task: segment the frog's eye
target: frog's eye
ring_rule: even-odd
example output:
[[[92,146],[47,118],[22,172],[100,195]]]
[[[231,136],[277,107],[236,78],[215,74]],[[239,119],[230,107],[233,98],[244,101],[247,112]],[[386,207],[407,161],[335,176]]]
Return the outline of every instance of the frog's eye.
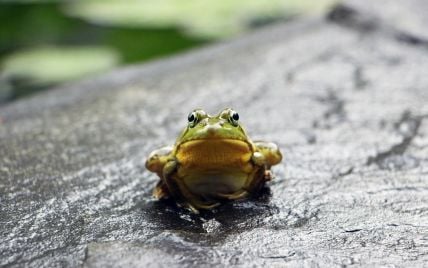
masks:
[[[198,114],[195,112],[191,112],[190,114],[189,112],[188,118],[188,122],[190,126],[191,127],[192,127],[197,123],[198,119]]]
[[[229,119],[231,123],[235,126],[238,126],[239,116],[239,114],[237,112],[233,111],[230,112],[230,117]]]
[[[238,121],[239,119],[239,114],[237,112],[233,112],[232,114],[232,118],[234,121]]]

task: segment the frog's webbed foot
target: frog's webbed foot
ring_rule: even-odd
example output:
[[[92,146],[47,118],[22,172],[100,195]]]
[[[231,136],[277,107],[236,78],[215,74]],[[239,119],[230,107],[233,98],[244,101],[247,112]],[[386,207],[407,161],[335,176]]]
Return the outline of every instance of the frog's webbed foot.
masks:
[[[220,203],[218,202],[210,204],[206,203],[208,204],[197,202],[196,202],[193,204],[186,202],[184,203],[178,203],[177,202],[178,206],[182,207],[195,214],[200,214],[199,209],[209,210],[214,208],[220,205]]]
[[[200,213],[198,209],[196,207],[189,203],[185,202],[186,203],[177,203],[177,207],[178,206],[185,209],[194,214],[198,214]]]

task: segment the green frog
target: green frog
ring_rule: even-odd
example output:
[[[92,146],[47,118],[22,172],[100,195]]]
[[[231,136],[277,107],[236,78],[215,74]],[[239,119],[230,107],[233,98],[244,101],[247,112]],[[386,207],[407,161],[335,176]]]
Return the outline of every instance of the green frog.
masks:
[[[239,114],[231,108],[226,108],[217,115],[211,116],[201,109],[194,110],[188,116],[188,124],[176,141],[173,146],[167,146],[153,151],[149,156],[146,162],[146,168],[158,175],[160,179],[153,192],[154,197],[158,199],[173,198],[178,204],[196,213],[201,209],[209,209],[219,206],[223,201],[244,199],[256,193],[269,181],[273,178],[271,167],[279,163],[282,159],[282,155],[276,144],[270,142],[256,141],[251,141],[239,121]]]

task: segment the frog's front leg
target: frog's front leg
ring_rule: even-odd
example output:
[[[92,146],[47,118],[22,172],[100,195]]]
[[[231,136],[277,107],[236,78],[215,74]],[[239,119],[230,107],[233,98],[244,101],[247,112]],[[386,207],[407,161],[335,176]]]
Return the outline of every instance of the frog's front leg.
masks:
[[[161,178],[162,178],[164,166],[165,166],[171,153],[174,147],[170,146],[166,146],[159,149],[152,151],[148,157],[145,163],[146,168],[150,171],[155,173]]]
[[[151,171],[155,173],[160,177],[160,181],[157,184],[153,192],[153,196],[158,199],[168,198],[169,194],[168,188],[163,177],[163,170],[173,149],[173,146],[166,146],[159,149],[153,151],[149,156],[145,164],[146,168]]]
[[[255,165],[264,167],[265,171],[264,172],[264,177],[266,181],[272,180],[273,176],[270,167],[277,164],[282,161],[282,156],[279,150],[277,144],[269,142],[258,141],[254,142],[255,148],[255,152],[253,153],[252,160]]]
[[[282,155],[278,147],[275,143],[270,142],[256,141],[258,142],[254,142],[256,149],[254,154],[259,153],[261,153],[255,156],[255,157],[259,162],[261,161],[266,165],[269,170],[271,166],[272,166],[277,164],[281,162],[282,158]]]
[[[178,163],[176,159],[172,157],[168,159],[163,167],[162,172],[162,177],[161,175],[163,186],[168,189],[168,191],[175,199],[180,198],[181,200],[181,195],[179,194],[177,185],[176,185],[172,179],[173,173],[175,173],[178,167]]]

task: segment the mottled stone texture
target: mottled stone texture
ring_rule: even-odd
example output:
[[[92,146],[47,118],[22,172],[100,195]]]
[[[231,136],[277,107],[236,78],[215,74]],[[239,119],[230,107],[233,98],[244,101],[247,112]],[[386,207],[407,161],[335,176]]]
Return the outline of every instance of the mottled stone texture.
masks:
[[[116,71],[94,79],[55,89],[0,109],[0,266],[21,267],[158,267],[251,266],[280,267],[285,265],[317,267],[368,266],[428,267],[428,49],[426,19],[427,1],[372,1],[350,1],[339,5],[323,18],[305,19],[265,29],[234,41],[210,47],[174,58]],[[278,142],[284,154],[284,162],[274,169],[277,177],[259,199],[223,205],[216,211],[193,216],[169,204],[157,202],[151,198],[151,191],[158,178],[144,169],[144,159],[150,150],[172,142],[186,123],[187,112],[198,106],[214,113],[227,106],[237,109],[252,138]]]

